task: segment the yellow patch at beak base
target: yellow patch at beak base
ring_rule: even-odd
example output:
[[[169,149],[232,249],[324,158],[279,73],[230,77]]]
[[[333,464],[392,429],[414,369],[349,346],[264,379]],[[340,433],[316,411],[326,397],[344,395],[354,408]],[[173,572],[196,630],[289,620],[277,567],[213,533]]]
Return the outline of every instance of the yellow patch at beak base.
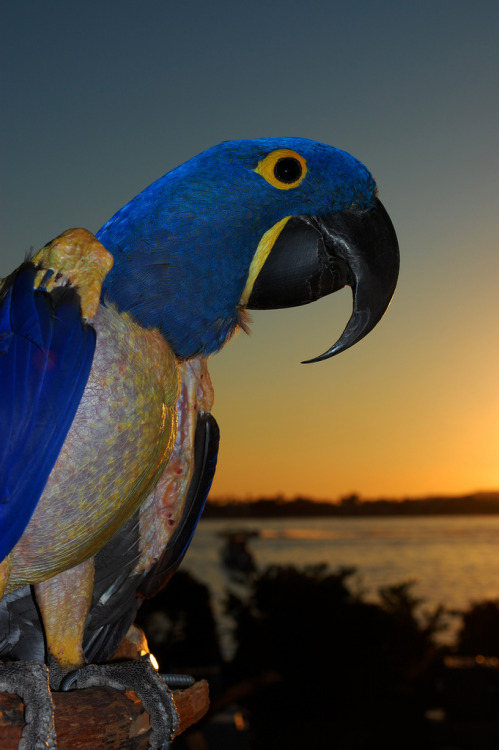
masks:
[[[255,281],[276,241],[285,225],[291,216],[288,216],[279,221],[272,227],[264,233],[259,243],[251,263],[246,284],[238,304],[242,307],[246,306],[252,291]]]

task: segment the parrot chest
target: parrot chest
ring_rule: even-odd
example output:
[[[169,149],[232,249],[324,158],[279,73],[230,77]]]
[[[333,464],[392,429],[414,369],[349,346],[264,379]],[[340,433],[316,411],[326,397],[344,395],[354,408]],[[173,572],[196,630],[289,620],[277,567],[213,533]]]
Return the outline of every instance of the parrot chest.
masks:
[[[211,412],[213,406],[214,394],[206,359],[198,357],[180,363],[181,390],[177,403],[178,427],[175,444],[170,459],[157,484],[140,509],[140,531],[139,535],[140,555],[134,569],[134,573],[143,573],[150,569],[161,557],[182,517],[194,468],[194,446],[198,414]]]
[[[167,463],[174,446],[177,426],[176,405],[180,386],[176,360],[167,343],[157,331],[146,330],[137,325],[126,315],[119,315],[113,308],[100,307],[93,321],[97,334],[97,345],[88,382],[70,430],[35,511],[24,533],[13,552],[9,591],[27,583],[35,583],[76,565],[97,552],[136,511],[156,484]]]

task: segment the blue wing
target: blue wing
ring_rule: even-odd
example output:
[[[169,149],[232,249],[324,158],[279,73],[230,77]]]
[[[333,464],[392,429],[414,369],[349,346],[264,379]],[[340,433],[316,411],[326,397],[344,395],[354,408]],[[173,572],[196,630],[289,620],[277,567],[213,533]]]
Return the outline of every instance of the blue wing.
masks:
[[[58,456],[79,404],[88,378],[95,348],[95,330],[82,321],[79,296],[74,287],[58,287],[50,293],[33,287],[36,271],[34,263],[26,262],[4,281],[0,294],[0,475],[0,562],[7,555],[19,540],[31,517]]]

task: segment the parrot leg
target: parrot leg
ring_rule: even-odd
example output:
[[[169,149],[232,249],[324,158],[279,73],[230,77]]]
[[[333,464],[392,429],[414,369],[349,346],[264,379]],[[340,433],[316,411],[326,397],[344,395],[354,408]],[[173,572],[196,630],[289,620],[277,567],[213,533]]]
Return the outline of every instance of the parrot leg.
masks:
[[[18,746],[19,750],[54,750],[56,746],[54,719],[54,709],[49,686],[48,668],[44,665],[33,661],[3,662],[0,668],[0,691],[19,695],[25,705],[25,725],[23,729],[22,736]],[[11,566],[11,555],[7,555],[0,565],[0,600],[7,585]]]
[[[59,689],[59,684],[65,674],[85,664],[82,646],[83,631],[92,600],[94,573],[93,557],[77,566],[35,585],[35,594],[42,618],[47,647],[47,661],[50,671],[50,684],[53,689]]]
[[[2,599],[6,589],[8,582],[12,566],[12,555],[10,554],[4,558],[0,564],[0,600]]]
[[[43,621],[47,645],[51,688],[58,690],[80,689],[90,687],[109,687],[122,691],[133,690],[141,700],[151,719],[152,731],[150,741],[150,748],[161,748],[172,739],[178,725],[178,717],[171,691],[148,662],[136,661],[99,665],[85,665],[82,647],[83,630],[92,599],[94,572],[93,558],[35,586],[35,591]]]
[[[25,724],[18,750],[53,750],[57,747],[54,720],[54,710],[49,681],[57,683],[65,672],[84,663],[81,642],[85,620],[90,606],[93,580],[93,559],[39,584],[35,588],[38,602],[43,618],[49,651],[50,670],[43,664],[31,661],[5,662],[0,670],[0,690],[19,695],[25,704]],[[7,557],[0,566],[0,585],[6,586],[11,559]]]
[[[90,607],[93,584],[93,558],[35,586],[36,597],[42,615],[47,642],[49,668],[43,664],[31,661],[5,662],[0,670],[0,691],[18,694],[25,704],[25,724],[18,750],[53,750],[57,747],[54,720],[54,710],[49,681],[57,687],[63,675],[69,670],[82,665],[84,661],[81,643],[85,620]],[[7,584],[10,567],[10,555],[0,564],[0,598]]]

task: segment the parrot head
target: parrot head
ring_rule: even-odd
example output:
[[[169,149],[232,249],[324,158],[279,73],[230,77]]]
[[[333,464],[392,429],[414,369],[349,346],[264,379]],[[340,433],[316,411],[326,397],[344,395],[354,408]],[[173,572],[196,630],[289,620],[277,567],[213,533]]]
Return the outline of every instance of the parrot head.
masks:
[[[181,360],[218,351],[237,328],[244,324],[244,309],[282,308],[310,303],[347,285],[353,289],[353,313],[338,342],[312,361],[323,360],[353,345],[374,328],[386,310],[396,286],[399,264],[397,237],[387,213],[377,197],[376,183],[364,165],[346,152],[324,144],[300,138],[267,138],[226,142],[209,149],[163,176],[125,206],[99,230],[97,237],[114,256],[114,264],[105,281],[102,300],[133,316],[143,327],[158,327]]]

